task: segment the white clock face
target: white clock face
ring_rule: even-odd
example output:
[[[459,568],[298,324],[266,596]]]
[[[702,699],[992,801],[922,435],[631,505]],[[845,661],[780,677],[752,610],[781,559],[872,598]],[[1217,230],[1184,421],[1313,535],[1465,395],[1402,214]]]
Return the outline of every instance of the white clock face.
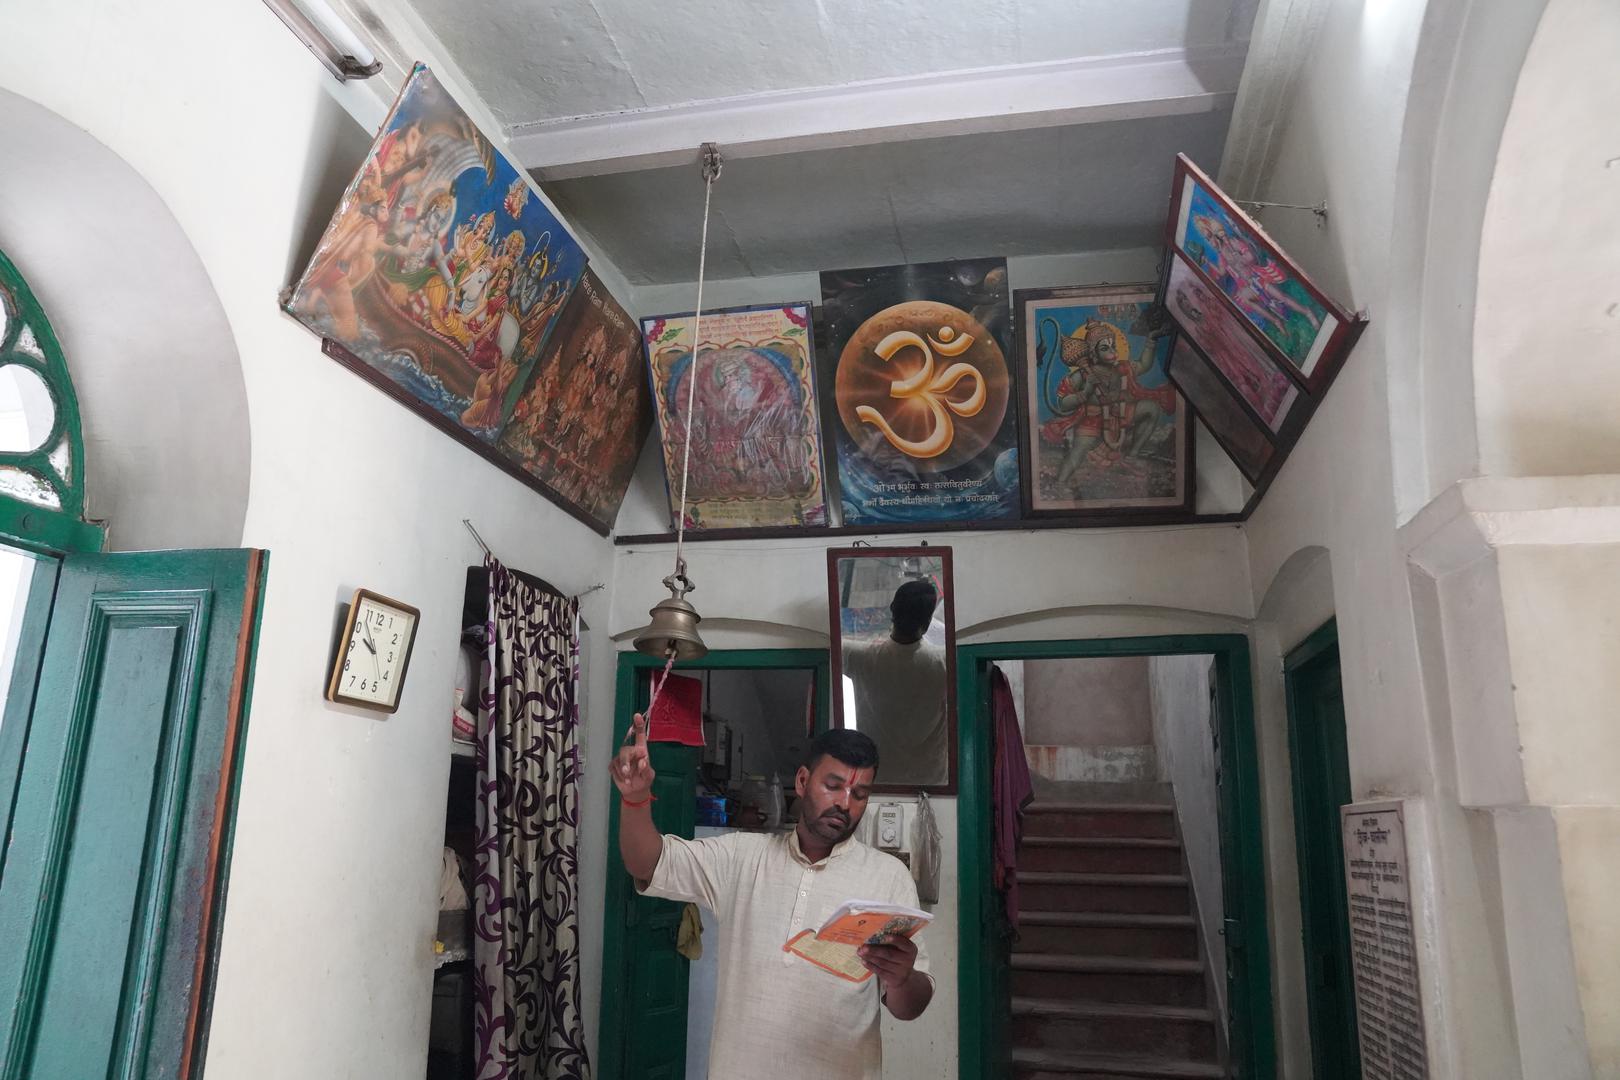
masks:
[[[346,646],[344,667],[337,690],[343,697],[389,706],[396,704],[415,619],[411,614],[363,596],[357,601],[353,632]]]

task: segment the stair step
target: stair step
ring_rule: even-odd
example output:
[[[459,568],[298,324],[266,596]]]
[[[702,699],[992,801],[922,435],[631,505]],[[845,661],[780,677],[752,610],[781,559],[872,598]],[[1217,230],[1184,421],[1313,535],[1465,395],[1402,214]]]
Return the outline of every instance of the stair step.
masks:
[[[1084,927],[1157,928],[1194,928],[1197,922],[1191,914],[1154,914],[1099,912],[1031,911],[1020,911],[1019,924]]]
[[[1011,1001],[1010,1034],[1012,1047],[1099,1054],[1155,1054],[1173,1059],[1213,1063],[1218,1060],[1217,1020],[1209,1008],[1087,1000],[1014,997]]]
[[[1021,885],[1042,884],[1065,885],[1100,885],[1138,887],[1187,887],[1189,880],[1187,876],[1179,874],[1152,874],[1112,873],[1020,871],[1017,878]]]
[[[1018,1048],[1013,1051],[1012,1058],[1017,1077],[1033,1080],[1047,1077],[1090,1078],[1150,1078],[1154,1080],[1223,1080],[1226,1074],[1220,1066],[1202,1062],[1182,1061],[1156,1056],[1134,1055],[1111,1055]]]
[[[1172,805],[1159,803],[1110,803],[1067,801],[1037,802],[1026,808],[1024,826],[1025,839],[1055,836],[1078,837],[1142,837],[1173,839],[1175,835],[1175,819]]]
[[[1133,917],[1113,915],[1114,922],[1041,920],[1033,921],[1021,918],[1013,948],[1014,952],[1077,955],[1114,955],[1148,958],[1196,958],[1199,954],[1196,926],[1189,917],[1184,924],[1160,925],[1116,925],[1120,919]],[[1056,913],[1078,915],[1087,913]]]
[[[1175,810],[1173,804],[1148,802],[1141,803],[1069,800],[1044,800],[1038,799],[1026,807],[1025,813],[1062,813],[1095,812],[1170,814]]]
[[[1210,1008],[1081,1000],[1015,997],[1011,999],[1012,1016],[1037,1016],[1062,1019],[1173,1020],[1177,1021],[1214,1023],[1215,1015]]]
[[[1028,836],[1021,840],[1020,849],[1028,847],[1049,847],[1148,848],[1179,849],[1181,845],[1179,840],[1172,838],[1136,836]]]
[[[1014,952],[1010,957],[1009,983],[1012,997],[1099,1001],[1107,1003],[1199,1007],[1208,1004],[1202,964],[1198,959],[1119,956],[1059,955]]]
[[[1183,869],[1180,843],[1172,837],[1054,836],[1033,836],[1024,838],[1018,849],[1017,864],[1021,871],[1144,873],[1177,873]]]
[[[1187,915],[1191,913],[1191,892],[1186,876],[1177,874],[1139,874],[1079,873],[1063,871],[1022,871],[1018,873],[1021,904],[1033,910]]]
[[[1032,970],[1119,974],[1147,974],[1198,975],[1204,970],[1200,959],[1126,957],[1118,956],[1073,956],[1042,954],[1015,954],[1009,958],[1013,970]]]

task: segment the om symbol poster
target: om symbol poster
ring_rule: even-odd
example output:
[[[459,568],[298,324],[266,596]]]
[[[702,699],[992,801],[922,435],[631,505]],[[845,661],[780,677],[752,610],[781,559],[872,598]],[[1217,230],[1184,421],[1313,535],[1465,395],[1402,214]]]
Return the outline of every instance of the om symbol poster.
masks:
[[[661,441],[673,520],[680,503],[688,398],[693,398],[692,450],[687,478],[687,529],[825,525],[827,517],[820,424],[818,420],[810,303],[703,311],[695,366],[692,313],[643,318],[641,328]]]
[[[447,427],[487,445],[496,439],[539,357],[559,313],[587,263],[585,253],[536,194],[530,181],[491,145],[427,69],[417,65],[321,239],[312,260],[286,300],[286,311],[393,385],[396,396]]]
[[[1004,259],[982,259],[831,272],[821,274],[827,345],[823,355],[824,381],[832,384],[833,407],[827,416],[834,438],[844,524],[899,524],[942,521],[970,522],[1017,517],[1020,509],[1020,479],[1011,364],[1008,278]]]

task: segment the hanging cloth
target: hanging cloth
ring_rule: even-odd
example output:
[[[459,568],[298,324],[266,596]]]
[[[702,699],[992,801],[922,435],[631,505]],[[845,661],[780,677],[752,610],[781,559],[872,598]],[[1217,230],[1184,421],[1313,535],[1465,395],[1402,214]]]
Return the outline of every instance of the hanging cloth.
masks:
[[[1016,703],[1007,676],[997,667],[992,667],[991,708],[994,739],[994,760],[992,786],[993,823],[993,880],[995,887],[1004,894],[1007,917],[1014,931],[1018,925],[1019,902],[1016,868],[1018,847],[1022,837],[1023,813],[1034,798],[1032,781],[1019,726]]]
[[[692,963],[701,959],[703,953],[701,912],[695,904],[688,903],[683,906],[681,923],[678,927],[676,949],[677,953]]]
[[[931,904],[939,902],[940,890],[941,836],[929,797],[925,792],[918,791],[911,841],[912,869],[920,903]]]
[[[577,599],[559,596],[521,579],[489,556],[489,602],[478,708],[477,871],[474,893],[474,983],[477,1080],[589,1080],[588,1048],[582,1019],[577,894],[579,640]]]

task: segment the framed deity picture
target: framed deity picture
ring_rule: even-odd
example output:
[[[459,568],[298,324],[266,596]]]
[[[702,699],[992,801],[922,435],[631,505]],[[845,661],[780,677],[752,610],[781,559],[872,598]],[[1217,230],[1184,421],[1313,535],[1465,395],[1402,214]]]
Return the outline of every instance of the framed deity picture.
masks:
[[[1141,512],[1192,512],[1194,489],[1192,428],[1186,406],[1166,371],[1176,327],[1155,301],[1156,285],[1149,283],[1019,291],[1015,295],[1017,353],[1021,367],[1019,410],[1023,449],[1025,515],[1108,516]]]
[[[1007,271],[1004,259],[978,259],[825,272],[821,276],[826,343],[822,353],[823,383],[830,393],[825,423],[833,446],[844,525],[904,525],[928,522],[968,523],[1020,517],[1021,490]]]
[[[640,332],[636,322],[611,295],[593,272],[587,270],[574,290],[527,384],[519,389],[514,410],[498,441],[500,450],[603,529],[611,529],[629,485],[641,449],[652,422],[650,396],[641,368]]]
[[[495,149],[427,68],[417,64],[329,224],[307,268],[285,300],[285,310],[348,356],[388,379],[418,411],[486,444],[494,443],[587,261],[585,253],[546,205],[527,176]]]
[[[1167,370],[1169,378],[1180,390],[1186,402],[1250,483],[1258,487],[1277,452],[1265,429],[1241,403],[1236,393],[1211,364],[1184,335],[1177,335],[1171,348]]]
[[[687,481],[687,529],[754,528],[828,524],[822,442],[817,404],[810,303],[800,302],[702,312],[700,345],[694,350],[692,312],[642,319],[641,332],[674,521],[680,498],[688,399],[693,401],[692,453]]]
[[[1182,334],[1206,357],[1258,423],[1277,441],[1284,430],[1296,431],[1312,403],[1283,365],[1263,345],[1220,291],[1179,253],[1169,253],[1162,290],[1164,307]]]
[[[1191,261],[1281,364],[1318,398],[1339,369],[1365,325],[1365,320],[1345,310],[1326,295],[1267,235],[1261,226],[1224,193],[1184,155],[1178,154],[1167,223],[1167,246]]]

